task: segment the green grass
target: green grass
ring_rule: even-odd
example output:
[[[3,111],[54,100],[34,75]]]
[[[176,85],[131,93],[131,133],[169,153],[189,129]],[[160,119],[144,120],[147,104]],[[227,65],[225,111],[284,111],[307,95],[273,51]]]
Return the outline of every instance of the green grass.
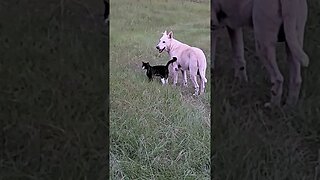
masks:
[[[318,75],[320,64],[320,41],[318,37],[320,31],[319,20],[320,16],[319,12],[320,8],[319,2],[313,1],[309,1],[309,16],[306,29],[304,47],[310,58],[310,66],[303,69],[303,84],[300,101],[296,108],[291,111],[286,112],[280,109],[268,110],[263,108],[263,104],[269,99],[269,92],[270,86],[268,75],[260,60],[255,57],[255,50],[252,30],[245,28],[245,47],[250,50],[245,52],[246,61],[247,60],[249,83],[245,84],[241,84],[233,79],[230,42],[226,32],[220,34],[220,40],[217,45],[217,56],[216,60],[213,84],[214,92],[213,96],[214,100],[214,110],[213,121],[214,141],[213,148],[216,153],[212,163],[214,167],[214,176],[218,179],[232,180],[235,179],[284,179],[292,180],[311,179],[320,179],[319,168],[320,132],[320,113],[319,109],[320,105],[320,80]],[[284,52],[284,45],[279,45],[277,53],[279,66],[285,78],[285,94],[284,101],[287,93],[288,70]]]
[[[210,54],[210,7],[209,1],[199,3],[179,0],[169,1],[163,1],[151,0],[147,1],[131,0],[110,1],[110,95],[110,179],[210,179],[210,74],[209,68],[207,70],[207,78],[209,82],[205,94],[200,97],[192,97],[193,89],[189,79],[189,88],[162,86],[157,79],[149,84],[145,71],[141,70],[141,61],[148,61],[153,65],[164,64],[169,60],[169,56],[163,52],[160,56],[155,47],[163,30],[172,30],[176,39],[186,43],[203,49],[207,57],[209,67]]]
[[[0,2],[0,89],[1,93],[0,100],[0,125],[1,129],[0,142],[0,179],[98,179],[106,176],[106,149],[107,119],[105,115],[106,109],[106,93],[107,85],[106,80],[108,39],[103,34],[103,12],[104,8],[102,1],[59,1],[53,0],[39,1],[35,0],[23,1],[11,1],[5,0]]]

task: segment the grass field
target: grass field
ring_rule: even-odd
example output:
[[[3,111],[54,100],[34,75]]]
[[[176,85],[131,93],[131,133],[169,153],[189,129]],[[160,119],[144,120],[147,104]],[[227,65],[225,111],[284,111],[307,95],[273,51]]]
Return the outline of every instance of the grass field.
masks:
[[[160,55],[155,47],[159,40],[161,33],[165,30],[173,30],[175,38],[183,42],[203,49],[207,57],[209,68],[210,58],[210,6],[209,1],[197,2],[177,0],[164,1],[152,0],[147,1],[131,0],[115,0],[110,2],[110,115],[110,179],[210,179],[210,68],[206,69],[208,82],[206,92],[202,97],[192,97],[193,89],[189,79],[189,88],[162,86],[158,80],[149,83],[145,74],[141,67],[141,61],[149,61],[151,65],[165,64],[169,59],[168,54],[164,53]]]
[[[213,122],[214,140],[213,148],[216,153],[212,162],[216,179],[230,180],[239,179],[263,179],[300,180],[304,179],[313,180],[320,179],[320,103],[320,79],[318,74],[320,66],[320,41],[319,37],[320,31],[320,26],[319,22],[320,18],[320,8],[319,1],[309,1],[309,15],[305,35],[305,49],[310,57],[310,67],[302,69],[303,82],[300,101],[296,109],[290,112],[285,112],[281,110],[268,110],[263,108],[263,103],[269,99],[269,84],[267,73],[260,60],[256,58],[252,30],[245,28],[245,55],[248,67],[248,77],[250,82],[246,84],[241,84],[233,79],[230,43],[226,32],[221,32],[221,36],[217,45],[217,54],[215,67],[213,84],[214,92],[213,97],[214,101]],[[278,62],[285,78],[285,95],[287,91],[288,73],[287,63],[285,57],[283,44],[278,46]]]
[[[107,75],[108,39],[103,33],[107,30],[103,25],[103,17],[104,7],[102,1],[47,0],[43,1],[34,0],[22,1],[1,0],[0,5],[0,109],[0,180],[32,179],[106,179],[107,139],[106,103]]]

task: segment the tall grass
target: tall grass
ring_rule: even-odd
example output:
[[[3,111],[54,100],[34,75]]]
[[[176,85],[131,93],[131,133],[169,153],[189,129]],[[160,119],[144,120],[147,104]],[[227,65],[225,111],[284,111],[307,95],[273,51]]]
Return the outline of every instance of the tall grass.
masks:
[[[168,55],[164,53],[159,55],[155,47],[159,40],[160,34],[165,30],[172,30],[176,39],[204,50],[209,64],[210,56],[210,16],[209,1],[199,3],[190,1],[175,0],[171,1],[163,1],[151,0],[147,1],[131,0],[115,0],[110,2],[111,9],[110,14],[110,175],[111,179],[210,179],[210,84],[209,69],[207,69],[208,81],[206,92],[202,97],[192,97],[193,85],[189,82],[189,88],[162,86],[158,80],[149,83],[145,74],[141,69],[141,61],[149,61],[151,65],[165,64],[169,59]]]
[[[35,0],[23,1],[4,1],[0,2],[0,99],[0,125],[1,129],[0,142],[0,179],[98,179],[106,176],[105,167],[106,163],[106,145],[107,117],[105,116],[106,106],[106,93],[107,86],[106,82],[108,38],[102,34],[103,30],[103,3],[96,1],[59,1],[53,0],[39,1]]]

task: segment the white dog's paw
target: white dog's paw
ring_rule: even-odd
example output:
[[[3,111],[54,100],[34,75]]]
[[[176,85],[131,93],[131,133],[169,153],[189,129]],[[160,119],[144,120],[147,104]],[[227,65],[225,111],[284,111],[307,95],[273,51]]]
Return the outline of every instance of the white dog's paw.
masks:
[[[198,96],[199,95],[199,91],[194,91],[196,92],[192,95],[194,96]]]

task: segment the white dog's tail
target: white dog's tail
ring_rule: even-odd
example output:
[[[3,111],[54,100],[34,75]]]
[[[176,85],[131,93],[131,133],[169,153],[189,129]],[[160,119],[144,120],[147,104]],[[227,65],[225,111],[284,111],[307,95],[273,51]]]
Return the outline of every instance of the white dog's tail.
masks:
[[[297,20],[297,11],[302,11],[305,9],[298,9],[296,8],[300,8],[298,0],[280,0],[281,4],[282,15],[283,19],[285,36],[286,37],[286,41],[291,52],[293,56],[294,57],[299,60],[302,66],[307,67],[309,63],[309,59],[308,55],[304,52],[303,47],[303,42],[299,42],[299,38],[297,30],[297,25],[298,21]],[[298,27],[301,28],[305,28],[303,27]]]
[[[205,73],[205,70],[200,70],[200,69],[199,67],[197,74],[198,75],[199,75],[201,79],[203,79],[206,84],[207,82],[207,80],[204,73]],[[201,73],[200,74],[200,72],[201,72]]]
[[[196,50],[197,55],[198,53],[197,59],[198,57],[197,62],[198,71],[197,73],[204,82],[207,83],[207,80],[205,76],[206,72],[207,62],[206,63],[206,58],[202,50],[198,48]]]
[[[205,76],[206,67],[200,67],[198,63],[198,68],[199,66],[198,70],[197,75],[199,75],[201,79],[203,79],[206,84],[207,82],[207,80]]]

